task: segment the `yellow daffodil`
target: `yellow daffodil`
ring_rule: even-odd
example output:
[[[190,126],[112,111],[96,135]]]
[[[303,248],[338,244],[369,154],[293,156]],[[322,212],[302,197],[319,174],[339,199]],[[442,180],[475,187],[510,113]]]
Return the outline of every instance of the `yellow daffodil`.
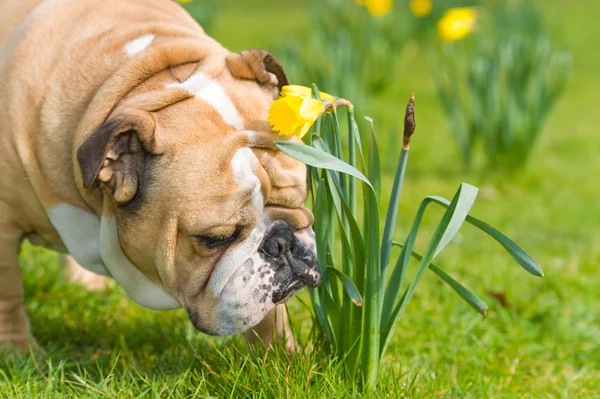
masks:
[[[392,0],[357,0],[357,3],[366,6],[370,14],[377,17],[387,15],[392,9]]]
[[[432,4],[432,0],[411,0],[410,7],[411,12],[417,17],[421,18],[425,17],[431,13],[433,7]]]
[[[291,94],[297,95],[305,97],[312,97],[312,89],[308,87],[297,85],[287,85],[282,88],[281,97],[284,97]],[[336,99],[335,97],[323,92],[319,92],[320,96],[322,100],[326,100],[335,101]]]
[[[268,120],[274,131],[278,132],[281,136],[295,136],[302,138],[322,112],[323,102],[310,97],[310,88],[308,88],[308,95],[303,95],[292,91],[288,87],[288,91],[283,94],[279,99],[273,102],[269,110]]]
[[[449,42],[453,42],[461,39],[468,35],[473,30],[477,16],[475,11],[473,8],[466,7],[462,8],[454,8],[447,10],[438,22],[438,33],[442,41]]]

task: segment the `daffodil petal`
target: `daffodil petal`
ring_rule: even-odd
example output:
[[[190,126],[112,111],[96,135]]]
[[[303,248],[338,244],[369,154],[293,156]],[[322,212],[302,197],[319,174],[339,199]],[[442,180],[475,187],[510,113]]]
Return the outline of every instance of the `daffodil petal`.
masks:
[[[311,94],[311,88],[303,86],[297,85],[287,85],[282,87],[281,94],[282,97],[291,94],[299,95],[304,96],[310,96]]]
[[[303,138],[313,124],[315,122],[313,121],[309,122],[307,122],[305,123],[297,129],[295,136],[300,137],[298,138]]]
[[[317,119],[321,113],[323,104],[321,101],[307,97],[306,97],[302,103],[299,109],[299,115],[302,119],[306,120],[313,121]]]
[[[282,88],[281,96],[284,97],[290,95],[299,95],[305,97],[312,97],[312,89],[308,87],[297,85],[287,85]],[[320,91],[319,93],[322,100],[336,101],[335,97],[329,94]]]

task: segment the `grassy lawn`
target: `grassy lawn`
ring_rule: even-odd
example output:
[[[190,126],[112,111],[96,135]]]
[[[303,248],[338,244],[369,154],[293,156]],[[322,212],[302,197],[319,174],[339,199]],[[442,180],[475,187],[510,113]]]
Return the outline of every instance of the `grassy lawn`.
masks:
[[[600,87],[598,43],[600,39],[596,0],[559,1],[545,0],[543,9],[557,39],[574,53],[574,77],[547,125],[527,170],[514,177],[462,173],[456,148],[440,109],[423,55],[417,50],[398,72],[402,85],[374,103],[373,116],[380,129],[379,142],[384,149],[383,167],[393,171],[399,149],[400,113],[411,90],[417,93],[417,127],[401,204],[398,239],[406,232],[421,198],[432,193],[450,198],[462,180],[482,188],[473,213],[511,236],[534,256],[547,274],[543,279],[534,278],[518,268],[496,244],[467,225],[437,261],[489,304],[488,318],[482,319],[430,272],[418,289],[389,349],[377,397],[517,397],[556,397],[587,398],[600,397],[600,252],[600,185],[597,178],[600,171],[597,98]],[[184,311],[155,312],[141,308],[128,299],[119,287],[91,293],[63,281],[55,253],[26,245],[21,256],[25,279],[26,303],[35,336],[47,352],[43,355],[26,355],[0,361],[0,398],[43,397],[163,397],[342,397],[359,395],[342,381],[339,366],[326,354],[317,351],[290,358],[280,351],[249,356],[243,340],[238,337],[214,339],[193,330]],[[308,21],[308,10],[298,2],[238,2],[223,1],[214,36],[232,50],[269,46],[273,41],[302,40],[300,33]],[[290,301],[294,326],[304,343],[311,325],[307,311],[297,299]],[[430,234],[441,212],[425,219]],[[300,297],[308,303],[308,294]]]

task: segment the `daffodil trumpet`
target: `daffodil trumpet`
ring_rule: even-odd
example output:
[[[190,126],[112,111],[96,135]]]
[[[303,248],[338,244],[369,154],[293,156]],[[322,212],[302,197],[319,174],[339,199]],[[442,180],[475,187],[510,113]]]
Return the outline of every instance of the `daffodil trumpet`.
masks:
[[[280,98],[273,102],[269,110],[268,120],[274,131],[281,136],[295,136],[301,139],[307,133],[310,128],[319,117],[330,110],[343,106],[352,107],[352,103],[344,99],[340,99],[323,92],[319,92],[320,99],[312,98],[312,89],[308,87],[295,85],[283,86]]]

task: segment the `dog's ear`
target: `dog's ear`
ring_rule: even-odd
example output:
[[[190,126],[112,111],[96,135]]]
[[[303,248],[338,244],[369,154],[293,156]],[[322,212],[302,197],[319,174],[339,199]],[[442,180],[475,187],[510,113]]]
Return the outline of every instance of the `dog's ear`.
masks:
[[[275,57],[266,51],[261,49],[254,49],[238,53],[233,53],[227,56],[226,61],[227,66],[233,76],[240,79],[256,80],[259,84],[264,85],[270,84],[276,86],[279,94],[283,86],[288,85],[289,81],[281,64]]]
[[[117,203],[124,204],[130,201],[137,193],[140,179],[144,171],[145,159],[148,154],[147,150],[152,147],[155,126],[153,118],[149,114],[139,111],[133,111],[113,116],[100,126],[77,150],[77,157],[82,173],[84,188],[88,188],[97,181],[112,189],[113,195]]]

